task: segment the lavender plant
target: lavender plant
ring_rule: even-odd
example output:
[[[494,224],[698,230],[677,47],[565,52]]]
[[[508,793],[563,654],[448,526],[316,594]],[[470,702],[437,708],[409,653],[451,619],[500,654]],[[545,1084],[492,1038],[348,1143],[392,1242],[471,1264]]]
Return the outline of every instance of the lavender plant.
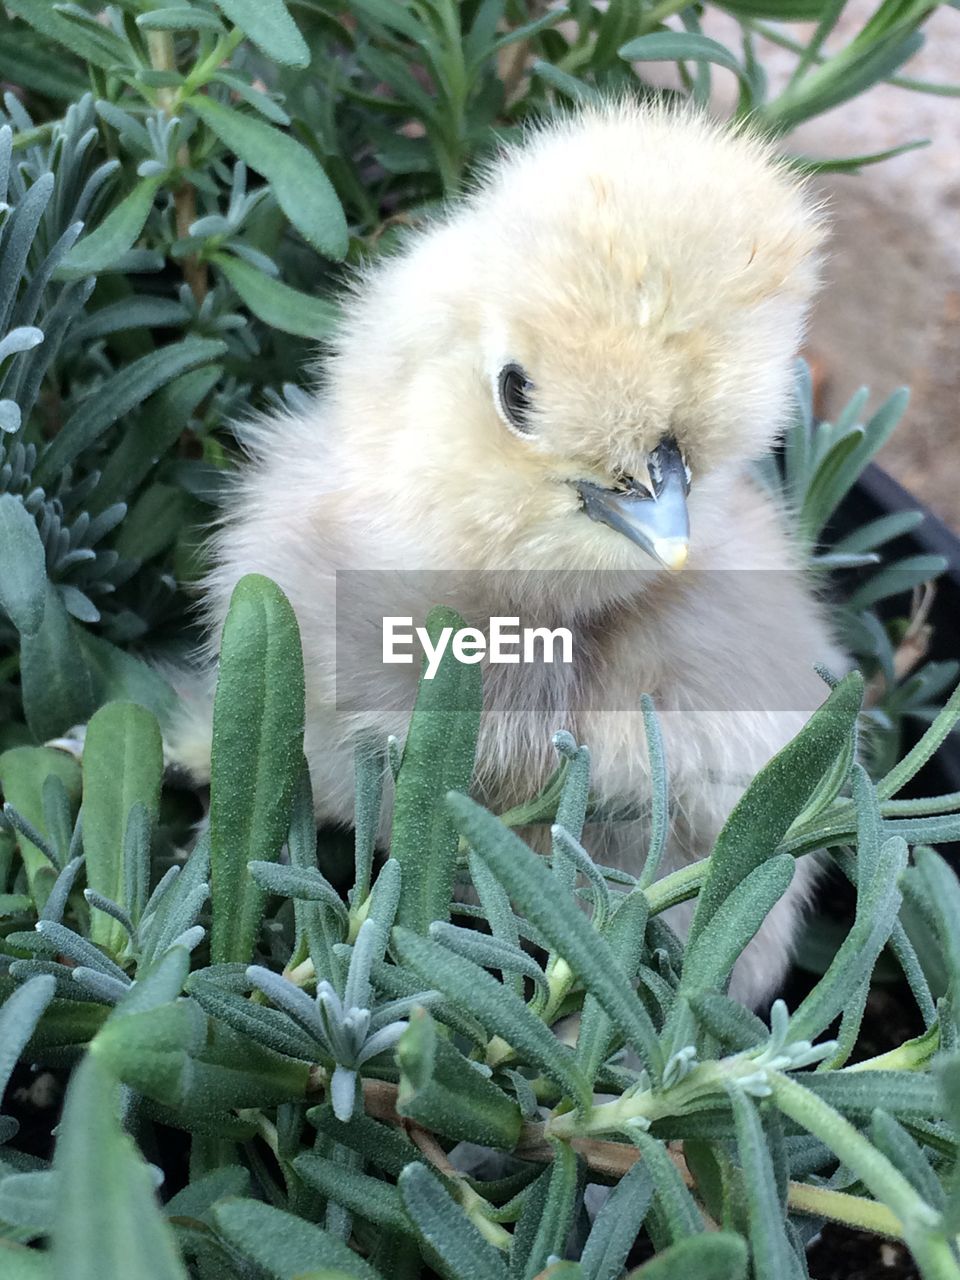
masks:
[[[581,844],[590,809],[588,746],[551,724],[558,768],[542,795],[497,816],[469,799],[481,694],[478,670],[445,663],[423,688],[404,743],[359,742],[352,861],[315,825],[302,749],[303,673],[295,616],[276,585],[257,577],[239,584],[222,641],[208,822],[198,838],[196,800],[164,772],[161,728],[175,696],[150,658],[175,656],[194,640],[184,589],[203,567],[196,530],[208,524],[250,406],[297,402],[310,345],[335,325],[338,263],[372,256],[466,178],[496,140],[557,103],[602,92],[652,93],[650,62],[676,62],[682,93],[706,101],[716,65],[738,77],[740,113],[778,134],[882,80],[944,92],[902,77],[933,4],[886,0],[844,46],[835,42],[843,4],[736,0],[737,47],[705,38],[698,5],[375,0],[192,0],[65,4],[8,0],[0,13],[0,73],[9,87],[0,134],[0,1066],[0,1271],[18,1280],[298,1277],[513,1279],[805,1276],[805,1243],[828,1221],[904,1241],[925,1278],[960,1277],[957,878],[931,846],[960,837],[960,798],[903,796],[960,718],[954,670],[928,664],[905,680],[895,659],[900,628],[875,607],[939,572],[940,561],[882,566],[835,609],[872,688],[855,672],[837,683],[805,729],[753,782],[706,860],[658,879],[671,798],[655,706],[644,703],[655,796],[645,865],[637,878],[597,864]],[[862,395],[835,424],[814,425],[802,374],[796,424],[765,478],[783,494],[813,574],[865,570],[909,520],[861,529],[827,548],[824,527],[904,407],[896,396],[861,426]],[[849,930],[809,993],[758,1018],[726,997],[730,969],[793,875],[794,858],[819,850],[851,885],[857,906]],[[902,973],[918,1034],[865,1059],[860,1035],[873,975],[882,966]],[[787,88],[771,96],[758,55],[765,39],[793,48],[798,62]],[[684,946],[662,919],[668,907],[695,898],[694,925]],[[805,167],[853,170],[884,155],[794,159]],[[905,756],[894,731],[913,712],[930,723]],[[516,830],[550,823],[551,854],[535,856]],[[395,789],[390,847],[375,848],[385,787]]]
[[[58,1258],[102,1276],[108,1258],[139,1275],[241,1276],[251,1266],[275,1275],[621,1276],[640,1240],[657,1255],[631,1275],[653,1275],[686,1261],[718,1276],[805,1275],[804,1242],[824,1221],[840,1221],[905,1240],[925,1277],[960,1275],[955,1233],[956,1087],[957,878],[927,844],[960,833],[956,796],[904,802],[897,797],[960,717],[957,691],[913,751],[875,783],[854,760],[864,682],[856,672],[839,681],[798,737],[755,778],[706,860],[655,880],[650,863],[637,879],[596,865],[579,842],[588,803],[588,752],[557,734],[559,776],[538,818],[554,821],[553,855],[537,856],[509,826],[529,813],[498,817],[444,784],[441,758],[472,753],[477,720],[438,701],[463,672],[451,656],[421,692],[408,740],[433,745],[402,754],[395,785],[445,806],[459,839],[423,841],[421,815],[397,804],[389,855],[371,872],[387,750],[359,751],[354,891],[338,893],[320,866],[300,743],[303,683],[293,614],[272,582],[251,577],[238,584],[231,622],[255,605],[265,622],[241,650],[225,630],[214,752],[252,752],[244,792],[215,768],[209,834],[147,894],[160,765],[156,722],[146,709],[114,702],[93,717],[82,762],[83,818],[70,829],[71,795],[55,772],[44,781],[41,823],[8,806],[7,828],[52,866],[36,928],[8,933],[4,1043],[6,1076],[18,1056],[73,1070],[52,1165],[15,1149],[15,1121],[5,1121],[0,1204],[12,1265],[57,1275]],[[791,879],[795,857],[822,847],[856,886],[857,911],[849,936],[822,978],[793,1010],[777,1000],[766,1023],[723,994],[734,962]],[[885,950],[895,957],[913,994],[924,1033],[865,1062],[854,1055],[871,974]],[[950,976],[946,995],[935,1001],[899,915],[906,896],[940,942]],[[147,1166],[117,1128],[122,1122],[144,1151],[189,1148],[190,1179],[160,1208]],[[646,710],[655,782],[651,830],[664,830],[667,769],[653,707]],[[696,897],[691,935],[683,946],[661,918],[666,907]],[[205,931],[231,940],[228,959],[210,958]],[[237,895],[217,894],[222,876],[236,877],[238,857],[246,859]],[[403,880],[427,878],[432,900],[402,893]],[[295,690],[294,702],[257,698],[265,686]],[[580,1014],[573,1043],[555,1031],[572,1013]],[[117,1148],[123,1159],[99,1162],[95,1152]],[[476,907],[448,888],[472,886]]]

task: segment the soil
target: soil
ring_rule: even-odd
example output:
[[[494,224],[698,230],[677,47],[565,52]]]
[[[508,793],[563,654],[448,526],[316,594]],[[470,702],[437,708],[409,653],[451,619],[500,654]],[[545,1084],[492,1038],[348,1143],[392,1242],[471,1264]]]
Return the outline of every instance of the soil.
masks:
[[[883,1240],[872,1234],[828,1225],[808,1252],[808,1266],[811,1280],[920,1280],[920,1274],[905,1247],[898,1242]]]

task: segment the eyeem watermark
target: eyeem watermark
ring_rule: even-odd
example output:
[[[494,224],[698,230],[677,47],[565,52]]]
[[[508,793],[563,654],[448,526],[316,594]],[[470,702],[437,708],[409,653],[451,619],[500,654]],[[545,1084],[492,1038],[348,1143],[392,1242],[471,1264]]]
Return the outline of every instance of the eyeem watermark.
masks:
[[[486,657],[491,664],[517,665],[554,662],[559,644],[559,662],[568,664],[573,661],[573,636],[569,628],[521,627],[519,617],[494,616],[489,619],[489,635],[476,627],[443,627],[434,644],[425,626],[413,626],[412,616],[386,616],[382,624],[382,659],[385,664],[412,664],[414,660],[413,643],[418,642],[427,659],[424,675],[425,680],[434,679],[448,645],[458,662],[470,665],[482,662]]]

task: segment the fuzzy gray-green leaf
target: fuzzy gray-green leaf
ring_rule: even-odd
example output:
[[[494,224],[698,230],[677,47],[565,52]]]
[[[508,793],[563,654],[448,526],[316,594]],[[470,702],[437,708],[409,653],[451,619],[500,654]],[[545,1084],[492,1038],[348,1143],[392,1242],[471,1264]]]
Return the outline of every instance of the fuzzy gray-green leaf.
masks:
[[[397,914],[397,923],[424,934],[433,921],[448,919],[458,845],[457,828],[445,804],[447,791],[468,789],[472,777],[482,700],[480,667],[459,662],[448,648],[433,679],[421,678],[417,700],[404,747],[402,763],[396,785],[391,851],[401,868],[401,896]],[[461,628],[463,620],[450,609],[432,609],[426,625],[434,645],[443,627]]]
[[[150,1173],[130,1137],[122,1132],[115,1113],[115,1088],[111,1077],[96,1059],[89,1055],[75,1071],[68,1089],[54,1165],[59,1177],[58,1200],[52,1247],[55,1280],[128,1280],[132,1273],[150,1274],[151,1280],[186,1280],[186,1273],[175,1246],[173,1235],[156,1201]]]
[[[398,1184],[401,1200],[420,1237],[442,1258],[450,1274],[461,1280],[508,1280],[508,1272],[500,1252],[486,1240],[444,1189],[437,1175],[420,1164],[412,1163],[401,1173]]]
[[[518,837],[490,813],[465,796],[452,795],[447,799],[460,831],[476,854],[488,864],[509,894],[595,996],[629,1044],[641,1054],[647,1066],[656,1072],[660,1069],[662,1057],[656,1034],[646,1010],[632,991],[617,979],[618,966],[602,936],[594,930],[572,899],[557,893],[555,882],[545,865]]]
[[[211,952],[214,963],[250,960],[263,906],[263,892],[250,880],[246,866],[253,859],[272,860],[278,856],[288,830],[294,792],[300,772],[304,715],[303,666],[297,622],[288,601],[276,585],[260,575],[247,575],[235,587],[223,634],[221,661],[214,711],[210,815],[212,901],[214,905]]]
[[[28,513],[22,502],[10,492],[0,495],[0,604],[21,634],[34,637],[42,624],[46,597],[46,571],[44,550],[34,517]]]
[[[855,671],[839,682],[798,735],[759,772],[729,817],[714,846],[707,877],[700,893],[690,932],[691,945],[732,890],[747,874],[771,855],[837,761],[847,751],[862,701],[863,677]]]

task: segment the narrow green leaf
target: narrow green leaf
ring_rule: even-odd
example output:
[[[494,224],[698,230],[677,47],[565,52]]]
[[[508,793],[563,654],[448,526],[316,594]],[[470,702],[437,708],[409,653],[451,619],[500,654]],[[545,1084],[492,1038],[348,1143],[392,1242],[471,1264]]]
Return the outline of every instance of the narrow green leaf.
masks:
[[[960,884],[955,873],[942,857],[931,849],[923,847],[915,849],[915,865],[904,873],[904,885],[922,893],[929,918],[933,921],[940,950],[940,958],[946,969],[951,991],[956,999],[960,996],[960,940],[956,925],[958,917],[955,913],[960,909]]]
[[[221,1202],[213,1208],[213,1217],[221,1234],[237,1250],[276,1280],[291,1280],[319,1269],[333,1268],[356,1280],[381,1280],[377,1272],[337,1237],[315,1225],[272,1206],[248,1198]]]
[[[36,739],[44,741],[86,721],[93,710],[94,700],[91,676],[83,655],[77,626],[69,616],[55,587],[47,580],[43,622],[35,636],[23,635],[21,639],[21,689],[27,722]]]
[[[532,1237],[524,1242],[522,1265],[516,1265],[511,1250],[511,1274],[521,1280],[532,1280],[543,1271],[551,1257],[562,1255],[573,1220],[580,1182],[580,1169],[576,1153],[567,1142],[553,1141],[554,1158],[545,1180],[545,1194]],[[515,1234],[513,1250],[516,1250],[519,1242]]]
[[[72,756],[62,751],[44,747],[15,747],[0,755],[0,782],[5,800],[43,836],[52,843],[55,834],[48,826],[43,800],[44,787],[49,776],[55,776],[65,788],[70,805],[71,819],[76,812],[81,792],[81,769]],[[29,889],[38,910],[42,910],[57,873],[43,852],[18,832],[17,842],[27,875]]]
[[[618,51],[620,58],[630,63],[649,61],[706,61],[723,67],[731,71],[744,83],[753,88],[748,73],[727,47],[708,37],[693,33],[664,31],[641,36],[627,42]]]
[[[771,858],[757,866],[731,891],[685,953],[680,991],[685,997],[723,986],[729,978],[732,967],[774,906],[785,894],[793,878],[795,862],[791,855],[783,854]]]
[[[44,0],[11,0],[4,7],[12,14],[25,20],[30,26],[68,51],[70,55],[81,57],[84,61],[106,70],[116,65],[124,65],[125,45],[111,30],[102,28],[98,31],[91,31],[91,27],[70,21],[57,11],[57,7]]]
[[[675,1280],[679,1277],[694,1277],[698,1280],[746,1280],[748,1256],[746,1244],[739,1236],[724,1231],[679,1241],[642,1266],[629,1273],[627,1280]],[[779,1274],[776,1280],[785,1280]]]
[[[633,983],[645,949],[645,931],[649,908],[645,894],[634,892],[626,897],[604,929],[604,936],[625,983]],[[594,1081],[598,1070],[610,1051],[616,1036],[613,1023],[596,996],[589,992],[584,1002],[576,1046],[577,1060],[588,1080]]]
[[[302,901],[325,902],[347,924],[347,909],[334,888],[316,867],[298,867],[255,860],[248,864],[248,869],[255,883],[268,892]]]
[[[190,980],[189,992],[205,1012],[225,1023],[243,1036],[278,1053],[307,1062],[314,1062],[317,1052],[316,1044],[293,1021],[278,1010],[259,1004],[224,987],[201,971]]]
[[[49,1170],[37,1170],[0,1177],[0,1219],[6,1227],[14,1227],[24,1240],[49,1233],[56,1214],[54,1174]]]
[[[88,886],[120,905],[125,905],[124,864],[124,838],[129,814],[134,805],[143,805],[153,823],[156,819],[163,768],[162,743],[158,723],[149,711],[133,703],[114,702],[102,707],[89,722],[84,748],[84,841]],[[121,948],[125,936],[119,923],[96,911],[91,914],[90,937],[93,942],[115,952]]]
[[[537,60],[532,64],[531,73],[571,101],[584,104],[596,104],[599,100],[598,91],[591,85],[544,60]]]
[[[111,701],[126,701],[136,703],[154,714],[162,725],[168,724],[177,707],[177,697],[172,688],[155,668],[126,650],[122,649],[90,631],[82,630],[77,632],[81,650],[91,677],[95,705],[99,705]]]
[[[798,519],[806,539],[812,544],[818,541],[823,529],[844,494],[849,490],[865,464],[861,454],[866,437],[863,427],[855,426],[837,438],[823,455],[809,484]]]
[[[737,1135],[737,1146],[743,1173],[743,1186],[746,1196],[752,1258],[757,1275],[783,1278],[798,1277],[797,1261],[786,1234],[784,1212],[778,1196],[777,1182],[766,1138],[756,1105],[740,1090],[734,1088],[729,1091]]]
[[[954,1054],[941,1058],[937,1065],[936,1076],[941,1112],[956,1134],[960,1128],[960,1055]],[[952,1169],[945,1183],[946,1196],[943,1211],[944,1229],[954,1236],[960,1228],[960,1160],[955,1155]]]
[[[119,258],[131,248],[141,233],[163,180],[160,176],[142,178],[95,229],[81,239],[66,255],[55,272],[55,279],[71,281],[112,269]]]
[[[250,879],[246,866],[252,859],[276,860],[286,837],[301,764],[304,717],[304,682],[298,624],[288,600],[274,583],[259,575],[246,575],[235,587],[224,628],[214,711],[210,809],[212,930],[211,955],[213,963],[250,961],[263,907],[263,892]]]
[[[864,167],[882,163],[906,153],[929,146],[932,140],[928,138],[920,138],[881,151],[829,158],[806,155],[791,155],[789,159],[790,167],[804,174],[821,174],[830,173],[859,174]]]
[[[892,837],[881,846],[872,877],[858,880],[858,898],[854,923],[823,977],[799,1006],[791,1018],[790,1025],[792,1038],[813,1040],[844,1010],[856,991],[866,982],[895,925],[901,900],[898,879],[906,864],[908,852],[905,842],[898,837]]]
[[[619,967],[605,940],[592,926],[573,899],[557,894],[554,878],[545,865],[515,833],[506,828],[500,820],[464,795],[451,794],[447,799],[458,828],[477,855],[484,860],[504,886],[510,896],[549,941],[551,948],[561,955],[597,999],[627,1042],[640,1054],[648,1068],[656,1074],[662,1066],[662,1053],[653,1024],[638,997],[618,976]]]
[[[151,469],[177,441],[189,424],[191,415],[218,382],[223,369],[216,365],[206,365],[177,377],[151,396],[135,418],[127,422],[122,437],[106,459],[98,486],[91,498],[92,509],[101,511],[114,502],[134,493]]]
[[[116,1119],[114,1089],[110,1077],[94,1057],[87,1057],[75,1071],[68,1089],[54,1163],[59,1182],[52,1250],[55,1280],[128,1280],[132,1274],[150,1275],[150,1280],[187,1280],[171,1231],[156,1202],[149,1170]]]
[[[332,185],[311,152],[293,138],[261,120],[243,114],[206,96],[194,96],[189,102],[199,116],[230,150],[269,181],[278,202],[289,219],[313,246],[328,257],[339,261],[346,255],[349,239],[344,213]]]
[[[90,1052],[114,1077],[144,1095],[166,1105],[178,1106],[184,1097],[190,1070],[189,1052],[199,1047],[206,1031],[206,1019],[197,1005],[190,1001],[176,1001],[138,1012],[124,1013],[120,1008],[106,1023],[91,1043]]]
[[[865,92],[874,85],[889,78],[923,46],[923,34],[916,30],[903,35],[902,28],[885,39],[861,41],[858,49],[856,40],[821,66],[808,73],[792,91],[790,87],[758,112],[759,122],[763,127],[779,132],[790,130],[812,116],[822,114]]]
[[[189,972],[190,956],[185,946],[179,945],[168,949],[156,962],[149,964],[140,963],[136,980],[117,1007],[115,1014],[117,1018],[153,1010],[174,1003],[182,992]]]
[[[529,41],[540,32],[548,29],[566,20],[570,15],[570,10],[562,5],[539,16],[532,21],[514,27],[496,39],[487,52],[487,56],[494,54],[500,50],[521,41]]]
[[[220,1199],[248,1195],[250,1183],[249,1171],[238,1165],[227,1165],[200,1176],[191,1178],[191,1182],[164,1204],[164,1211],[167,1217],[180,1218],[207,1219],[211,1209]]]
[[[297,291],[279,280],[268,276],[242,260],[226,253],[214,253],[211,259],[219,268],[247,306],[256,316],[272,328],[290,334],[316,340],[326,337],[332,330],[338,318],[338,309],[332,302]]]
[[[305,69],[310,63],[310,52],[304,39],[289,13],[284,0],[216,0],[217,6],[236,26],[240,27],[258,48],[275,62]]]
[[[424,984],[441,991],[453,1005],[470,1013],[491,1033],[501,1036],[516,1052],[521,1059],[539,1067],[581,1106],[589,1103],[590,1091],[586,1081],[574,1065],[572,1052],[559,1041],[518,996],[476,965],[407,929],[396,927],[391,935],[393,948],[402,963],[415,971]]]
[[[641,707],[644,723],[651,782],[651,818],[649,842],[638,884],[644,888],[656,879],[667,842],[670,822],[669,809],[669,787],[667,763],[661,729],[654,702],[646,693],[641,698]]]
[[[46,573],[44,548],[33,516],[29,514],[20,499],[8,492],[0,495],[0,605],[21,634],[35,636],[42,623],[46,597]]]
[[[638,1132],[632,1136],[634,1143],[639,1147],[643,1162],[653,1182],[656,1196],[664,1217],[671,1239],[676,1241],[704,1232],[705,1226],[701,1212],[685,1184],[676,1165],[662,1142],[646,1133]]]
[[[923,1149],[904,1127],[883,1109],[877,1107],[872,1114],[870,1125],[870,1135],[875,1145],[912,1184],[927,1203],[938,1212],[943,1210],[946,1198],[943,1187]]]
[[[911,591],[916,587],[939,576],[948,568],[949,561],[942,555],[916,555],[902,558],[886,565],[868,579],[852,593],[847,603],[850,609],[861,611],[872,607],[882,600],[893,598]]]
[[[476,1227],[446,1192],[435,1174],[419,1163],[412,1163],[401,1173],[398,1183],[401,1200],[420,1237],[442,1259],[450,1274],[461,1280],[508,1280],[508,1272],[500,1252],[484,1238]]]
[[[138,28],[147,31],[211,31],[217,34],[224,34],[224,25],[215,15],[191,5],[182,4],[172,7],[160,8],[137,15],[136,21]]]
[[[391,849],[402,870],[401,895],[396,922],[424,934],[433,921],[448,919],[455,871],[458,842],[456,826],[444,801],[448,791],[469,788],[473,769],[482,702],[480,666],[458,662],[448,646],[433,680],[422,676],[397,778]],[[434,645],[444,627],[459,629],[464,622],[452,609],[432,609],[426,627]]]
[[[916,529],[924,520],[924,513],[918,509],[913,511],[895,512],[868,522],[861,526],[833,545],[833,550],[842,553],[848,552],[854,554],[874,551],[881,546]]]
[[[320,1133],[358,1153],[369,1164],[396,1179],[405,1167],[412,1162],[424,1159],[416,1146],[404,1135],[404,1131],[393,1126],[379,1122],[356,1110],[350,1120],[345,1122],[338,1119],[328,1102],[322,1106],[311,1108],[307,1113],[307,1117]]]
[[[187,1128],[209,1116],[252,1107],[267,1107],[304,1099],[310,1075],[310,1065],[273,1052],[220,1023],[212,1022],[208,1025],[206,1042],[192,1054],[190,1070],[185,1077],[183,1103],[174,1115],[179,1123],[187,1122]]]
[[[370,892],[373,864],[380,821],[384,781],[387,768],[385,745],[382,741],[366,739],[358,744],[355,754],[355,883],[351,893],[351,904],[358,908]]]
[[[867,1122],[878,1107],[901,1119],[925,1119],[938,1114],[940,1103],[936,1080],[928,1073],[912,1071],[882,1070],[847,1070],[806,1073],[802,1076],[804,1087],[842,1115]]]
[[[325,895],[319,903],[294,899],[294,918],[296,927],[295,954],[301,954],[304,947],[313,962],[316,974],[331,981],[339,989],[340,963],[333,949],[336,944],[345,941],[348,930],[347,911],[338,896],[336,904]],[[299,872],[317,872],[317,826],[314,810],[312,788],[307,762],[303,759],[298,784],[293,797],[287,842],[291,868]]]
[[[934,754],[960,719],[960,684],[950,696],[920,740],[907,754],[877,785],[877,795],[881,802],[898,794],[902,789],[920,770]]]
[[[718,837],[691,926],[688,946],[694,943],[730,892],[748,873],[772,855],[796,818],[801,814],[835,764],[849,749],[862,699],[864,679],[854,671],[837,684],[797,736],[760,771],[734,809]]]
[[[101,307],[87,314],[70,329],[73,338],[86,341],[136,328],[181,328],[190,318],[190,311],[179,301],[172,298],[141,296],[125,296],[121,300]]]
[[[211,362],[226,352],[226,344],[218,340],[189,337],[150,353],[118,370],[80,402],[40,458],[35,475],[36,482],[49,483],[81,453],[95,443],[110,426],[139,405],[154,392],[186,371]]]
[[[360,1216],[383,1229],[409,1234],[413,1234],[413,1227],[403,1207],[396,1187],[391,1183],[360,1172],[310,1151],[304,1151],[292,1161],[293,1168],[313,1190],[342,1206],[352,1214]]]
[[[642,1161],[638,1161],[619,1181],[595,1218],[581,1256],[584,1280],[619,1280],[631,1248],[639,1234],[653,1198],[653,1185],[648,1172]]]
[[[731,1052],[739,1052],[765,1044],[768,1038],[768,1029],[758,1017],[735,1001],[716,993],[706,992],[689,997],[689,1004],[698,1020],[707,1032],[718,1040],[723,1048]]]
[[[43,1013],[53,997],[55,986],[55,979],[48,975],[41,975],[31,979],[13,991],[0,1007],[0,1100],[2,1098],[12,1072]]]
[[[398,1041],[395,1051],[400,1071],[400,1087],[396,1105],[399,1114],[437,1130],[449,1138],[509,1150],[514,1149],[519,1139],[523,1119],[517,1103],[477,1069],[438,1029],[426,1009],[418,1009],[411,1015],[407,1029]]]

